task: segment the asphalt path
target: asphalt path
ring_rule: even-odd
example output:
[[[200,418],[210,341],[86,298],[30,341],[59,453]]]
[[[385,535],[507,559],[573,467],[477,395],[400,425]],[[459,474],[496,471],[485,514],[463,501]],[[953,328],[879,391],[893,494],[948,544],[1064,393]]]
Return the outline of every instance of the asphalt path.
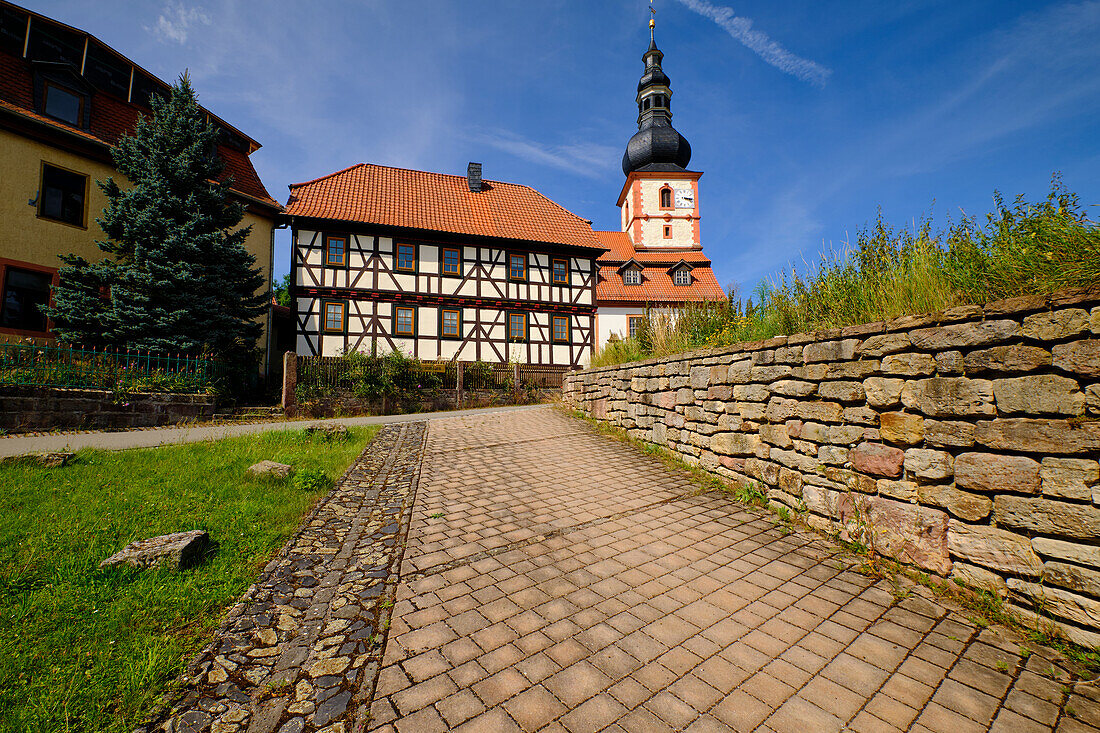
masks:
[[[184,427],[168,427],[122,431],[105,431],[41,434],[23,436],[17,435],[0,438],[0,458],[47,452],[74,451],[84,449],[119,450],[216,440],[223,438],[280,430],[299,430],[315,424],[331,424],[352,427],[422,421],[444,418],[540,409],[547,409],[546,405],[525,405],[397,415],[304,420],[282,420],[241,424],[224,423]]]

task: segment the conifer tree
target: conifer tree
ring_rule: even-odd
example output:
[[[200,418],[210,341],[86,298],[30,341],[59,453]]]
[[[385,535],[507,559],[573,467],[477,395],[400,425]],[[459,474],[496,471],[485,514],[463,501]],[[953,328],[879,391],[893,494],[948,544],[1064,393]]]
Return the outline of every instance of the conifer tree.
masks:
[[[230,180],[217,182],[225,166],[217,154],[217,129],[206,121],[186,72],[182,75],[167,100],[152,97],[153,116],[140,118],[132,134],[121,138],[111,152],[116,168],[132,185],[124,190],[112,177],[98,184],[109,200],[98,222],[108,239],[96,243],[108,256],[96,264],[72,254],[60,256],[64,263],[50,313],[57,335],[66,342],[167,352],[208,350],[219,356],[237,358],[253,349],[263,327],[255,320],[264,312],[268,294],[260,291],[265,280],[244,245],[252,227],[233,230],[243,217],[244,207],[230,198]]]

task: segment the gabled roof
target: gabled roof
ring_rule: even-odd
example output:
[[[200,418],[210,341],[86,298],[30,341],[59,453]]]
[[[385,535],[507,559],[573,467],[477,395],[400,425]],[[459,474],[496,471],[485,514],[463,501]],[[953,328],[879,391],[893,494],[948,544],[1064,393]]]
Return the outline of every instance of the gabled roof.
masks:
[[[682,248],[669,248],[662,250],[637,250],[625,232],[597,231],[596,236],[609,250],[598,258],[599,272],[596,289],[597,303],[612,302],[624,302],[655,305],[722,300],[726,298],[726,294],[718,283],[711,268],[711,261],[699,250],[686,250]],[[642,268],[642,282],[638,285],[624,285],[621,272],[628,263]],[[674,271],[685,266],[690,268],[693,282],[689,285],[675,285],[672,278]]]
[[[80,141],[107,159],[107,149],[132,130],[140,114],[152,114],[148,107],[127,100],[127,93],[124,88],[120,96],[96,87],[80,74],[80,57],[73,63],[58,63],[35,61],[18,55],[22,51],[11,52],[11,48],[0,43],[0,113],[18,129],[42,131]],[[74,76],[95,89],[92,98],[89,128],[85,130],[37,113],[34,102],[32,66],[35,62],[44,67],[69,67]],[[135,88],[139,78],[160,92],[166,91],[169,86],[92,35],[4,0],[0,0],[0,12],[8,13],[11,18],[31,17],[32,33],[43,29],[75,40],[78,49],[86,49],[83,59],[90,59],[93,54],[109,59],[135,78],[130,85]],[[232,176],[234,191],[274,209],[281,208],[264,187],[247,155],[260,147],[259,143],[204,109],[212,122],[225,131],[242,138],[247,151],[219,144],[219,153],[227,166],[222,178]]]
[[[470,192],[465,176],[451,175],[361,163],[314,180],[291,185],[286,210],[287,215],[477,236],[558,244],[597,250],[604,249],[588,221],[573,214],[528,186],[485,180],[481,192]]]

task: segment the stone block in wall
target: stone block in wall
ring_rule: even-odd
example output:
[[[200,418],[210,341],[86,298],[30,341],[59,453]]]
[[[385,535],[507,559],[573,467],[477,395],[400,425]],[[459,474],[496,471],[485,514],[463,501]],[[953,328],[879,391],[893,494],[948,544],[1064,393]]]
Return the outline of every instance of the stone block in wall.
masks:
[[[774,362],[781,364],[803,364],[803,347],[799,346],[785,346],[775,350]]]
[[[955,461],[955,482],[961,488],[986,492],[1009,492],[1034,494],[1040,491],[1040,464],[1031,458],[1020,456],[973,452],[959,454]]]
[[[844,466],[848,461],[849,449],[843,446],[831,445],[821,445],[818,450],[818,460],[824,464],[834,466]]]
[[[795,497],[801,497],[803,488],[803,478],[800,472],[782,466],[779,471],[778,480],[778,487],[789,494]]]
[[[848,491],[872,495],[877,493],[877,480],[854,471],[835,466],[824,466],[823,471],[824,476],[835,485],[843,488]]]
[[[975,443],[974,432],[976,427],[971,423],[956,421],[945,421],[926,419],[924,423],[925,439],[929,445],[944,447],[972,447]]]
[[[778,483],[779,478],[780,466],[776,464],[753,457],[746,459],[744,467],[745,473],[767,485],[774,486]]]
[[[825,363],[817,363],[793,368],[790,376],[795,379],[807,381],[818,382],[824,380],[829,373],[830,365]]]
[[[1095,384],[1087,387],[1085,392],[1086,396],[1086,408],[1089,415],[1100,415],[1100,384]]]
[[[1081,567],[1067,563],[1054,561],[1045,563],[1042,568],[1042,578],[1045,583],[1100,597],[1100,571]]]
[[[1019,418],[1000,418],[995,420],[979,422],[975,427],[975,439],[977,443],[1000,451],[1062,455],[1082,453],[1100,450],[1100,421],[1090,420],[1070,420]]]
[[[715,453],[721,455],[746,456],[755,455],[757,449],[762,443],[760,436],[750,433],[718,433],[710,437],[710,449]]]
[[[1021,377],[993,380],[993,388],[998,414],[1024,413],[1037,415],[1044,414],[1053,414],[1071,416],[1083,416],[1085,409],[1085,396],[1075,380],[1057,375],[1033,375]]]
[[[734,384],[741,383],[748,381],[752,368],[752,364],[751,360],[746,359],[732,363],[727,369],[727,376],[725,382]]]
[[[666,392],[655,393],[652,398],[652,404],[656,407],[663,409],[670,410],[676,406],[677,402],[677,396],[675,392],[666,391]]]
[[[817,389],[819,395],[822,399],[848,403],[864,401],[866,397],[862,382],[846,380],[844,381],[831,381],[820,384]]]
[[[775,354],[774,350],[762,350],[753,352],[750,356],[750,358],[754,365],[769,365],[775,363]]]
[[[866,426],[873,426],[878,424],[879,418],[878,413],[869,407],[856,406],[846,407],[843,412],[843,422],[851,424],[856,424]]]
[[[1070,538],[1092,540],[1100,536],[1100,507],[1092,504],[1077,504],[1048,499],[1005,495],[997,495],[994,500],[994,516],[999,526],[1018,529],[1034,533]]]
[[[816,472],[820,465],[816,458],[816,452],[813,456],[793,451],[776,448],[771,450],[770,454],[770,458],[793,470],[808,474]]]
[[[899,378],[869,377],[862,382],[866,395],[867,402],[870,407],[879,409],[895,407],[900,404],[902,391],[905,385],[905,381]]]
[[[885,555],[946,576],[952,567],[948,549],[947,515],[941,511],[923,506],[876,497],[871,502],[866,517],[874,537],[875,549]]]
[[[899,443],[905,445],[916,445],[922,443],[925,435],[924,418],[919,415],[901,412],[887,412],[879,415],[879,427],[881,439],[890,443]]]
[[[710,386],[710,368],[706,367],[692,367],[689,374],[690,386],[694,389],[704,389]]]
[[[854,469],[860,472],[874,476],[890,478],[896,478],[901,476],[905,455],[903,451],[897,448],[877,443],[863,442],[850,451],[849,458]]]
[[[821,362],[832,362],[845,361],[853,359],[860,344],[859,339],[846,339],[842,340],[818,342],[807,344],[803,351],[803,358],[806,363]]]
[[[852,446],[864,440],[868,430],[864,426],[842,425],[830,425],[825,428],[824,437],[824,442],[837,445]]]
[[[881,357],[886,355],[904,351],[912,346],[908,333],[888,333],[871,336],[864,340],[859,351],[864,357]]]
[[[1052,350],[1054,368],[1093,378],[1100,378],[1100,339],[1087,339],[1056,345]]]
[[[1090,316],[1090,332],[1093,334],[1100,334],[1100,306],[1092,308]]]
[[[911,481],[886,479],[878,479],[875,484],[876,488],[876,492],[880,495],[902,501],[914,502],[918,499],[917,488],[917,484]]]
[[[749,380],[755,382],[770,383],[791,375],[792,367],[785,365],[776,365],[772,366],[756,366],[752,367],[749,373]]]
[[[910,352],[895,354],[884,357],[881,361],[881,370],[883,374],[894,376],[926,376],[934,374],[936,370],[935,359],[931,354]]]
[[[906,382],[902,389],[901,400],[906,407],[917,410],[929,417],[988,416],[995,414],[994,399],[991,380],[971,379],[960,377],[933,377],[931,378]]]
[[[734,402],[727,404],[727,411],[737,415],[743,420],[748,421],[758,421],[763,420],[766,414],[767,407],[764,403],[754,402]]]
[[[784,379],[772,383],[769,388],[772,393],[790,397],[805,397],[813,394],[819,387],[814,383],[800,380]],[[746,385],[749,386],[759,386],[757,385]]]
[[[934,484],[919,486],[917,490],[918,499],[923,503],[932,505],[947,510],[951,515],[970,522],[979,521],[989,516],[993,508],[993,501],[987,497],[961,490],[953,485],[945,485]]]
[[[1068,308],[1060,310],[1036,313],[1028,316],[1023,319],[1020,333],[1023,337],[1038,341],[1056,341],[1076,336],[1088,330],[1089,324],[1089,313],[1083,309],[1075,308]]]
[[[1018,335],[1020,327],[1014,320],[992,320],[975,323],[965,323],[912,330],[909,334],[913,347],[921,350],[936,351],[984,346],[1008,340]]]
[[[877,360],[861,360],[857,361],[838,362],[829,364],[826,376],[832,380],[862,380],[879,372],[882,364]]]
[[[965,363],[962,353],[958,351],[953,350],[938,353],[935,357],[936,373],[941,376],[951,376],[962,375],[965,370]]]
[[[1032,576],[1039,576],[1043,563],[1033,549],[1027,537],[1001,529],[985,525],[972,525],[951,518],[948,525],[948,546],[952,555],[963,558],[971,563],[1001,572]]]
[[[989,371],[1000,372],[1027,372],[1052,366],[1052,355],[1049,350],[1036,346],[1015,344],[974,351],[964,356],[964,368],[967,373],[977,374]]]
[[[760,384],[740,384],[732,386],[732,398],[737,401],[765,402],[769,399],[771,394],[768,386]]]
[[[695,396],[694,391],[690,388],[684,387],[676,390],[676,405],[688,405],[693,404],[695,400]]]
[[[1031,541],[1034,550],[1042,556],[1064,560],[1100,569],[1100,546],[1091,545],[1044,537],[1034,537]]]
[[[907,473],[921,479],[937,481],[951,477],[953,473],[953,456],[949,453],[933,449],[917,448],[910,448],[905,451],[904,466]]]
[[[758,433],[763,441],[781,448],[787,448],[791,446],[792,442],[787,430],[786,424],[765,424],[760,426]]]
[[[957,580],[970,586],[991,592],[1002,598],[1006,596],[1008,589],[1004,578],[995,572],[954,559],[951,578]]]
[[[1100,464],[1096,460],[1073,458],[1045,457],[1040,464],[1041,491],[1044,496],[1086,501],[1092,501],[1094,487],[1100,480]]]
[[[1007,583],[1010,595],[1013,599],[1043,610],[1053,616],[1084,626],[1095,628],[1100,627],[1100,601],[1089,599],[1066,590],[1046,586],[1016,578],[1008,578]]]
[[[733,387],[729,385],[715,385],[708,388],[707,393],[707,399],[727,401],[731,399],[733,394]]]

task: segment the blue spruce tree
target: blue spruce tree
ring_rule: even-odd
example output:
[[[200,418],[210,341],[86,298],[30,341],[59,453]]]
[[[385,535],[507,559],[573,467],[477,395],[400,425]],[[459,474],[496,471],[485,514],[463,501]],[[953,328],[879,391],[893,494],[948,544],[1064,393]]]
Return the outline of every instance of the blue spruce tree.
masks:
[[[153,117],[139,119],[132,134],[121,138],[111,152],[116,168],[132,184],[124,190],[112,177],[98,184],[109,200],[98,222],[108,239],[96,243],[108,256],[96,264],[71,254],[60,256],[64,263],[49,314],[60,339],[70,343],[147,349],[155,352],[206,351],[238,363],[253,351],[263,327],[256,320],[265,310],[269,294],[261,289],[265,280],[244,245],[252,227],[234,229],[242,220],[245,208],[230,197],[230,180],[218,181],[225,165],[217,154],[217,129],[206,121],[186,72],[173,87],[169,99],[152,98]]]

